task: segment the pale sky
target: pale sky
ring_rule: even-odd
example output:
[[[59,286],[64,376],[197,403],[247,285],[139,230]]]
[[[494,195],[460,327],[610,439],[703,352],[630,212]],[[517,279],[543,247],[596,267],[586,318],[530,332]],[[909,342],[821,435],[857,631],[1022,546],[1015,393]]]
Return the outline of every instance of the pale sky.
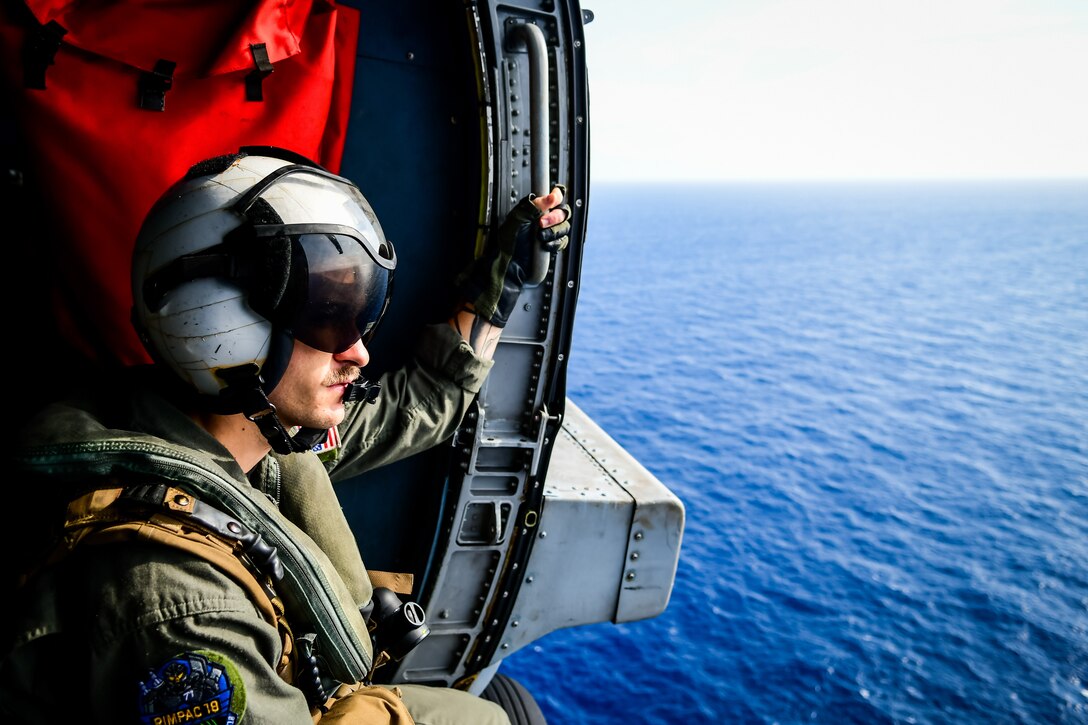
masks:
[[[582,0],[596,17],[585,29],[590,92],[591,175],[594,180],[835,179],[880,178],[1088,178],[1088,0]]]

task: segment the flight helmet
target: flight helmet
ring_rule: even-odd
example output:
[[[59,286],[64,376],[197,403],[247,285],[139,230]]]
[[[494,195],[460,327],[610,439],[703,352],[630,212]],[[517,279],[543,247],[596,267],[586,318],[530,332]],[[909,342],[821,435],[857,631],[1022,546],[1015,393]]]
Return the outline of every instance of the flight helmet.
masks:
[[[170,369],[206,409],[220,414],[243,413],[257,422],[278,452],[309,449],[309,440],[288,437],[267,398],[284,374],[296,339],[324,352],[338,353],[372,337],[389,304],[396,261],[393,245],[386,239],[372,208],[355,184],[288,150],[265,146],[243,148],[239,152],[198,162],[152,206],[138,234],[132,264],[133,323],[152,359]],[[346,398],[373,397],[374,389],[349,388]]]

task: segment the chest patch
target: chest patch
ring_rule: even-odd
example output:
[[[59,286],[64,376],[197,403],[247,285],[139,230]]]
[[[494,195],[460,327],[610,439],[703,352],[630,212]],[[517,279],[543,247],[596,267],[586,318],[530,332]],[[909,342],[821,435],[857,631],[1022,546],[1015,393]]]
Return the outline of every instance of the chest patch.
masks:
[[[148,673],[148,677],[139,683],[139,710],[141,725],[195,725],[201,723],[220,725],[233,725],[243,716],[246,700],[244,686],[236,667],[224,656],[209,651],[195,651],[178,655]]]
[[[334,426],[327,431],[326,436],[314,445],[312,449],[322,461],[333,460],[339,456],[340,438],[337,426]]]

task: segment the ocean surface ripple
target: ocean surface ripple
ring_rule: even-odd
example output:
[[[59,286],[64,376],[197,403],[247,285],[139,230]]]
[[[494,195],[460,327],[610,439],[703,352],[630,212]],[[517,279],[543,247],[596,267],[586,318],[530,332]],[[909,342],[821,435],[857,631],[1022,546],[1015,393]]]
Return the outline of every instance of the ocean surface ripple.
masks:
[[[662,616],[636,623],[593,625],[555,632],[508,658],[502,668],[536,695],[550,723],[1088,723],[1088,182],[670,186],[594,186],[568,382],[569,396],[684,501],[687,520],[673,597]]]

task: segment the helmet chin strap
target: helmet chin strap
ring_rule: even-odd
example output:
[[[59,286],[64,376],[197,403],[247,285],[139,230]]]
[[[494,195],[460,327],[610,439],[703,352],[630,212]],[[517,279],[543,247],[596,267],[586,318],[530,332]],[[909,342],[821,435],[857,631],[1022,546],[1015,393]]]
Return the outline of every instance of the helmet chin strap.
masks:
[[[300,429],[294,436],[290,435],[279,419],[273,405],[265,412],[255,415],[246,414],[249,419],[256,423],[260,431],[268,441],[274,451],[281,454],[303,452],[311,449],[316,443],[317,436],[324,433],[324,431],[307,428]]]
[[[313,438],[311,434],[314,429],[302,429],[295,436],[291,436],[276,414],[276,408],[268,399],[260,384],[247,388],[240,396],[236,390],[237,399],[242,403],[242,412],[247,418],[255,423],[274,451],[281,454],[301,452],[311,449],[314,444],[307,442]],[[308,433],[304,436],[298,435]]]

